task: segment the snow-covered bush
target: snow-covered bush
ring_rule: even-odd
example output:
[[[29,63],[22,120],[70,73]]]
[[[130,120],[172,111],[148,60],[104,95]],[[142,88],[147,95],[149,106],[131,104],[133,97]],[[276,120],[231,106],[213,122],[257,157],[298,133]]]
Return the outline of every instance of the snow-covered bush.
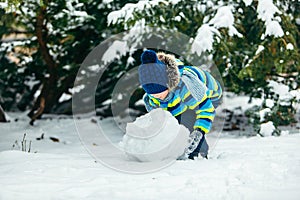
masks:
[[[79,49],[77,45],[86,43],[80,32],[85,32],[90,29],[82,27],[94,19],[85,11],[86,7],[77,0],[64,1],[22,0],[9,1],[8,6],[12,6],[13,1],[19,5],[12,10],[0,7],[1,22],[0,35],[2,39],[0,42],[0,58],[1,62],[0,71],[0,89],[5,109],[10,110],[18,108],[21,110],[31,109],[33,104],[36,104],[34,110],[39,106],[39,99],[45,98],[45,112],[51,112],[53,107],[58,104],[61,96],[66,93],[70,94],[69,90],[73,85],[73,81],[75,77],[79,66],[87,53],[85,48]]]
[[[265,137],[274,135],[274,134],[276,131],[276,129],[273,123],[274,122],[268,121],[270,122],[263,123],[261,124],[259,133],[260,135]]]
[[[116,26],[126,30],[130,30],[139,28],[146,31],[148,27],[156,27],[186,34],[190,39],[183,59],[191,64],[205,53],[210,56],[222,74],[223,81],[227,90],[248,95],[252,97],[259,98],[273,102],[273,106],[269,108],[271,112],[266,113],[264,104],[252,115],[258,115],[258,120],[254,122],[258,127],[257,131],[259,134],[260,124],[268,121],[273,121],[275,126],[292,123],[295,109],[293,105],[294,99],[283,98],[281,93],[278,97],[272,93],[270,83],[274,80],[279,83],[281,77],[289,88],[289,92],[300,87],[299,73],[300,69],[299,38],[299,21],[300,17],[298,5],[292,0],[287,1],[267,0],[239,0],[219,1],[215,0],[205,1],[161,0],[149,1],[145,0],[134,4],[127,4],[122,8],[109,14],[108,22],[112,28]],[[267,115],[264,120],[260,119],[259,113],[262,109]],[[138,37],[136,43],[144,41],[147,37]],[[176,36],[165,37],[166,41]],[[152,32],[147,32],[146,36],[150,37]],[[288,105],[283,103],[287,101],[291,103]],[[281,117],[276,117],[279,113]]]
[[[129,1],[114,1],[112,5],[108,4],[113,1],[91,0],[61,0],[57,1],[35,0],[0,0],[0,37],[2,38],[0,42],[0,98],[0,103],[6,111],[31,109],[30,116],[35,112],[38,107],[44,107],[44,113],[52,112],[57,113],[71,114],[71,99],[74,92],[74,80],[81,64],[91,50],[108,37],[116,30],[111,27],[107,27],[107,18],[108,13],[121,7]],[[96,95],[96,107],[100,106],[102,102],[110,98],[110,94],[111,88],[121,70],[122,66],[127,65],[121,62],[116,64],[120,67],[116,70],[112,69],[103,79],[99,85]],[[94,68],[85,71],[85,78],[95,75],[97,70]],[[45,98],[45,106],[40,106],[40,99]]]
[[[80,65],[88,53],[101,42],[114,34],[125,33],[110,44],[106,52],[109,56],[107,62],[113,61],[108,70],[102,75],[96,94],[96,108],[101,107],[103,102],[111,98],[114,83],[134,65],[140,64],[139,57],[142,50],[138,48],[140,44],[152,37],[161,38],[175,48],[180,48],[184,54],[181,59],[188,64],[203,65],[201,55],[207,54],[210,61],[216,65],[221,73],[226,90],[232,91],[236,93],[244,93],[252,97],[269,99],[278,105],[277,99],[273,96],[264,95],[269,91],[268,81],[281,76],[292,91],[300,87],[299,68],[299,45],[300,41],[299,34],[300,19],[299,6],[295,0],[280,1],[276,0],[230,0],[226,1],[214,0],[207,1],[159,0],[129,1],[111,0],[107,1],[95,0],[68,0],[54,1],[32,0],[23,1],[19,0],[13,1],[22,3],[15,12],[5,13],[9,1],[2,0],[0,6],[0,34],[2,38],[15,33],[21,33],[24,37],[11,40],[4,39],[0,41],[0,58],[1,62],[0,71],[0,101],[5,110],[9,111],[17,107],[22,110],[29,109],[33,111],[40,106],[38,101],[43,95],[46,99],[45,112],[57,112],[62,109],[66,113],[70,113],[70,107],[62,107],[63,103],[70,103],[74,78]],[[178,47],[173,43],[180,43],[177,33],[183,33],[187,38],[185,44]],[[91,77],[97,73],[94,69],[84,72],[83,78]],[[167,30],[171,34],[165,35],[155,32],[150,29]],[[17,64],[7,59],[8,54],[19,59]],[[138,101],[142,94],[138,94],[133,101]],[[165,49],[172,53],[173,49]],[[63,99],[67,94],[68,100]],[[41,25],[37,26],[37,19]]]
[[[168,159],[176,159],[182,155],[185,149],[188,145],[189,134],[190,134],[188,129],[182,125],[178,124],[178,121],[168,112],[158,108],[138,118],[132,123],[128,123],[126,128],[126,132],[120,145],[130,160],[145,162],[161,161]]]
[[[280,133],[278,126],[284,125],[288,125],[296,122],[295,115],[297,111],[296,109],[300,102],[300,90],[296,88],[291,88],[292,86],[286,84],[285,79],[277,79],[276,81],[272,80],[268,82],[267,89],[268,87],[267,93],[264,94],[264,100],[261,106],[256,106],[252,108],[247,110],[247,115],[250,119],[250,122],[254,125],[256,132],[260,133],[266,123],[272,122],[272,126],[274,126],[274,130],[273,129],[272,135],[279,135]]]
[[[272,113],[271,109],[267,108],[263,108],[260,106],[253,106],[252,108],[248,109],[247,109],[246,113],[245,113],[249,120],[249,123],[253,125],[254,131],[259,135],[264,137],[267,136],[276,135],[276,136],[280,135],[280,131],[281,132],[278,128],[278,124],[277,124],[273,122]]]

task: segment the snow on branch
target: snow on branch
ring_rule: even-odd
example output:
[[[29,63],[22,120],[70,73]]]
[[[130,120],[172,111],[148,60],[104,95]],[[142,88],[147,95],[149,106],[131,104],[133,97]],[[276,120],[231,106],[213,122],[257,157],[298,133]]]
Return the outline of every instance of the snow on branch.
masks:
[[[124,4],[126,5],[119,10],[116,11],[110,12],[107,18],[108,25],[115,24],[116,24],[121,20],[123,19],[126,22],[131,19],[134,19],[133,13],[136,12],[145,12],[145,9],[149,9],[159,5],[161,3],[166,4],[166,5],[170,4],[174,5],[179,3],[182,0],[143,0],[145,1],[140,1],[137,3],[130,3]]]
[[[281,14],[281,13],[278,8],[274,5],[272,0],[259,0],[257,8],[258,18],[266,22],[268,21],[272,21],[276,13]]]
[[[106,51],[103,56],[104,62],[104,63],[108,63],[112,61],[116,58],[116,55],[119,58],[125,55],[126,55],[127,49],[127,45],[126,41],[125,41],[115,40]]]
[[[121,19],[124,19],[125,23],[126,22],[129,20],[134,18],[133,13],[136,11],[142,11],[145,9],[150,8],[153,6],[158,5],[158,3],[162,2],[166,2],[162,0],[155,0],[153,1],[140,1],[137,3],[128,3],[123,7],[119,10],[109,13],[108,18],[107,16],[108,25],[115,24]]]
[[[243,0],[243,2],[244,2],[246,6],[250,6],[252,4],[253,0]]]
[[[283,30],[278,21],[269,21],[271,22],[266,22],[266,29],[265,33],[266,37],[268,34],[269,36],[273,35],[275,37],[280,37],[284,36],[284,34]]]
[[[129,53],[129,58],[138,48],[139,44],[141,44],[144,39],[144,35],[150,33],[151,29],[147,26],[145,24],[145,19],[140,19],[142,20],[137,21],[133,27],[127,32],[118,40],[115,40],[109,47],[104,54],[102,58],[103,63],[106,64],[111,62],[115,59],[119,59],[123,56]],[[129,62],[133,62],[132,58]]]
[[[234,16],[232,12],[232,7],[230,6],[221,6],[217,11],[216,15],[210,20],[209,24],[213,25],[216,28],[229,28],[229,35],[232,36],[237,35],[238,37],[242,37],[243,35],[237,31],[235,27],[233,26],[234,24]]]
[[[0,7],[1,9],[5,9],[8,8],[8,3],[6,2],[0,2]]]
[[[219,31],[215,28],[207,24],[203,24],[198,30],[195,38],[192,42],[191,51],[192,53],[196,53],[200,56],[202,52],[209,51],[213,50],[214,34],[218,34],[219,36]]]
[[[198,29],[197,34],[194,40],[192,40],[192,53],[196,53],[200,56],[202,52],[209,51],[213,50],[214,35],[216,34],[220,37],[220,34],[218,30],[220,28],[228,28],[229,30],[228,34],[232,37],[232,36],[236,35],[239,37],[243,37],[243,35],[237,31],[237,30],[234,26],[234,16],[232,12],[232,7],[230,6],[221,6],[217,11],[216,15],[207,23],[205,23]]]
[[[85,21],[86,18],[92,18],[92,16],[88,15],[87,12],[83,11],[81,11],[77,10],[85,5],[83,3],[79,3],[79,1],[77,0],[69,0],[71,1],[67,1],[66,4],[67,9],[64,9],[63,11],[71,16],[79,17],[83,18],[80,20],[78,20],[82,22]]]
[[[259,0],[257,8],[258,18],[265,22],[266,29],[265,34],[266,36],[270,35],[268,36],[281,37],[285,34],[284,33],[283,30],[279,23],[281,20],[281,18],[279,17],[275,17],[275,14],[282,14],[280,10],[273,4],[273,0]],[[262,39],[264,39],[264,35],[263,34]]]
[[[6,0],[2,0],[0,3],[0,9],[4,9],[6,13],[10,13],[19,11],[18,10],[18,6],[20,5],[20,2],[18,1]]]
[[[259,45],[257,51],[256,50],[255,55],[257,55],[261,53],[265,48],[263,45]]]
[[[109,4],[113,2],[113,0],[103,0],[102,3],[105,4]]]

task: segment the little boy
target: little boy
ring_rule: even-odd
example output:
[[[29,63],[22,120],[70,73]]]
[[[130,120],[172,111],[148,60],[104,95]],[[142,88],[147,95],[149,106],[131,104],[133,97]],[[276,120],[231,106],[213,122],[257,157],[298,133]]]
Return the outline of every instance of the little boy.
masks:
[[[209,148],[204,135],[209,132],[215,115],[215,109],[219,104],[222,94],[222,90],[220,85],[208,72],[192,66],[184,66],[183,63],[172,55],[163,53],[157,53],[151,50],[147,50],[142,53],[141,58],[142,63],[139,69],[139,81],[146,93],[143,98],[148,112],[159,107],[170,112],[177,119],[179,123],[187,127],[190,131],[190,143],[183,156],[192,159],[200,154],[202,157],[207,158],[208,150]]]

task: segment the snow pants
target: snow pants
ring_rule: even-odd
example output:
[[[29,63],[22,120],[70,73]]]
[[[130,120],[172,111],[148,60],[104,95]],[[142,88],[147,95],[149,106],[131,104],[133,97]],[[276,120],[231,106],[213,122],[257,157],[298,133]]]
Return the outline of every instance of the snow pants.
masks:
[[[196,118],[196,116],[195,111],[191,110],[188,110],[176,117],[179,123],[183,125],[187,128],[188,128],[190,132],[194,131],[194,128],[193,128]],[[199,152],[202,157],[207,158],[209,147],[205,138],[205,134],[203,134],[203,136],[199,143],[199,144],[195,150],[189,155],[189,159],[194,159],[194,157],[198,157],[199,154]]]
[[[194,131],[194,129],[193,127],[195,123],[196,119],[196,113],[192,110],[188,110],[178,116],[176,116],[176,118],[180,124],[181,124],[188,128],[190,132]],[[199,153],[202,157],[207,158],[209,147],[205,138],[205,134],[203,134],[203,136],[199,143],[199,144],[195,150],[189,155],[189,159],[194,159],[194,157],[198,157]],[[222,103],[222,97],[217,100],[213,101],[212,102],[212,103],[215,109]]]

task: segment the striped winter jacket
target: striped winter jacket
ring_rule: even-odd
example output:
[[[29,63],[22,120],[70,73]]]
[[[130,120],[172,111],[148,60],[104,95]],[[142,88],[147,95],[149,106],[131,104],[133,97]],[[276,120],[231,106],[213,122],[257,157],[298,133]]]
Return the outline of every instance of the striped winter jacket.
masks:
[[[184,71],[188,71],[196,76],[200,79],[200,81],[204,83],[208,90],[208,96],[211,100],[212,102],[216,101],[220,101],[220,100],[222,96],[222,88],[219,82],[208,72],[201,69],[197,67],[191,66],[184,66],[183,64],[180,60],[176,60],[176,62],[180,65],[178,65],[181,77]]]
[[[215,99],[220,98],[221,94],[221,88],[219,84],[210,79],[211,78],[209,74],[199,69],[193,69],[194,67],[182,65],[180,61],[175,59],[175,57],[171,55],[162,53],[157,53],[158,57],[161,61],[165,63],[167,67],[169,93],[167,97],[163,100],[157,99],[149,94],[144,94],[144,100],[146,107],[147,111],[154,109],[159,107],[170,112],[175,117],[180,115],[184,112],[189,109],[195,111],[196,115],[196,120],[194,125],[194,129],[200,129],[203,133],[207,133],[210,131],[212,123],[214,119],[215,113],[215,109],[213,106],[211,99]],[[206,86],[214,86],[210,89]]]

